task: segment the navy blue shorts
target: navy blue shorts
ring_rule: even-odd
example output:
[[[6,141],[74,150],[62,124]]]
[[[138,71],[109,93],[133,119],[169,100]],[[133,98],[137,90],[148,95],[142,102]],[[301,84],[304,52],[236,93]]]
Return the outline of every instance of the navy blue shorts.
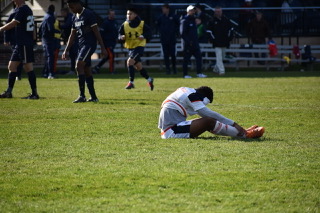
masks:
[[[95,52],[96,48],[96,46],[81,46],[83,47],[79,47],[78,52],[77,62],[78,61],[83,61],[87,64],[84,66],[91,66],[91,57],[94,52]]]
[[[144,51],[144,47],[139,47],[141,46],[137,47],[133,49],[129,49],[129,58],[133,59],[134,61],[135,59],[135,63],[141,62],[141,58],[143,55]]]
[[[20,61],[24,63],[33,63],[34,61],[34,56],[33,45],[16,45],[13,47],[13,51],[11,56],[10,61]]]

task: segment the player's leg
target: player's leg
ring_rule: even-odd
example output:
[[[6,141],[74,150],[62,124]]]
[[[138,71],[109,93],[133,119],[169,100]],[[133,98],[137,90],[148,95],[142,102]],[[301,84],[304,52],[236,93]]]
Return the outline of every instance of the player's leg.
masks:
[[[153,78],[149,76],[147,72],[143,67],[141,61],[137,62],[135,65],[136,69],[140,72],[141,76],[145,78],[147,80],[148,84],[149,88],[150,86],[150,88],[152,92],[154,88],[153,79]]]
[[[216,72],[218,74],[223,74],[225,72],[223,63],[222,48],[218,47],[215,48],[216,60],[216,64],[213,70],[213,72]]]
[[[188,64],[191,58],[191,53],[189,49],[185,49],[184,51],[183,66],[183,74],[184,78],[192,78],[192,77],[188,75]]]
[[[108,53],[109,63],[109,72],[113,74],[114,72],[114,58],[115,60],[114,48],[110,47],[109,47],[107,48],[106,48]]]
[[[127,66],[129,77],[129,81],[126,87],[124,88],[126,89],[130,89],[134,88],[135,71],[135,66],[134,68],[135,60],[129,56],[129,58],[127,60]],[[129,54],[130,56],[130,53]]]
[[[106,47],[106,49],[108,53],[108,55],[100,60],[98,64],[93,68],[93,72],[95,73],[99,73],[102,66],[108,61],[109,57],[108,47],[107,49]]]
[[[76,66],[75,68],[77,72],[78,78],[79,93],[80,93],[78,98],[77,99],[73,101],[73,103],[77,103],[86,102],[85,91],[85,83],[86,79],[85,72],[85,63],[86,62],[77,60],[76,62]]]
[[[0,94],[0,98],[12,98],[12,90],[13,90],[17,75],[17,68],[21,62],[19,61],[9,61],[8,68],[9,71],[8,76],[8,86],[6,90],[2,93]]]
[[[193,138],[198,136],[202,134],[203,132],[208,131],[214,134],[228,136],[234,137],[238,137],[239,131],[234,127],[220,122],[215,119],[208,117],[204,117],[202,118],[196,119],[192,121],[190,128],[190,137]]]
[[[206,75],[202,73],[202,56],[200,48],[196,49],[194,49],[194,53],[193,54],[196,60],[196,67],[197,77],[202,78],[208,77]]]

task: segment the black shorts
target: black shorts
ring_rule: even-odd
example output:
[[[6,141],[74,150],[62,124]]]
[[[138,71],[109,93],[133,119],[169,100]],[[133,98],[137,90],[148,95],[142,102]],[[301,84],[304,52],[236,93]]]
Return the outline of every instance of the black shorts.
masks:
[[[135,59],[135,63],[141,62],[141,58],[143,55],[144,51],[144,47],[139,47],[141,46],[137,47],[133,49],[129,49],[129,58],[133,59],[134,61]]]
[[[10,61],[19,61],[25,63],[33,63],[34,61],[34,56],[33,45],[16,45],[13,47],[13,51],[11,56]]]
[[[83,61],[87,64],[84,66],[91,66],[91,57],[94,52],[95,52],[96,48],[96,46],[87,46],[85,45],[80,47],[79,46],[77,61]]]

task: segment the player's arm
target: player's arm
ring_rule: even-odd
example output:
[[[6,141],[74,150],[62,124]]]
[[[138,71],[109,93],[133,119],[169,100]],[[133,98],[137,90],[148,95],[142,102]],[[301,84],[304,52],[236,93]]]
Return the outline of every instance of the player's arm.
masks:
[[[65,60],[67,60],[67,55],[74,42],[74,41],[76,34],[76,30],[74,29],[73,28],[68,39],[68,41],[65,49],[62,55],[62,59]]]
[[[119,29],[118,36],[118,38],[119,40],[124,41],[125,39],[124,25],[123,23]]]
[[[0,28],[0,32],[5,31],[12,29],[18,25],[20,23],[18,21],[14,20],[12,20],[12,21],[8,23],[1,27]]]
[[[94,25],[92,26],[92,30],[94,33],[96,38],[100,45],[101,49],[101,54],[106,57],[108,54],[104,45],[104,43],[102,39],[101,35],[99,31],[98,25]]]

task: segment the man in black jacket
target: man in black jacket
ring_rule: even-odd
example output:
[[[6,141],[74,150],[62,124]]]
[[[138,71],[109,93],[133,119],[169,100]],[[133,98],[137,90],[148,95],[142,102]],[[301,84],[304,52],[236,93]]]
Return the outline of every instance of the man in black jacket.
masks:
[[[232,24],[229,19],[228,19],[222,15],[222,8],[218,6],[215,9],[214,17],[213,21],[209,24],[207,33],[208,32],[210,33],[209,37],[212,42],[215,49],[216,57],[216,64],[214,67],[213,72],[217,72],[220,76],[225,74],[225,68],[223,62],[223,60],[225,56],[225,52],[226,48],[230,46],[230,42],[232,39]]]

